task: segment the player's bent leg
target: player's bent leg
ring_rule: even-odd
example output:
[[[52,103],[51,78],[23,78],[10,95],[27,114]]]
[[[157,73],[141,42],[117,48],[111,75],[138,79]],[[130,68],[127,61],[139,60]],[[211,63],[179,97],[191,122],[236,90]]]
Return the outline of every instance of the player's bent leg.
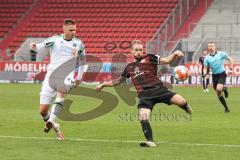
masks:
[[[41,114],[43,119],[46,123],[44,130],[44,132],[48,133],[51,129],[52,128],[52,124],[50,123],[48,123],[49,117],[50,119],[50,115],[49,111],[48,111],[53,98],[54,94],[50,94],[50,92],[48,93],[45,89],[45,93],[44,90],[42,93],[41,91],[40,98],[40,114]]]
[[[202,76],[202,80],[203,92],[207,91],[206,90],[206,88],[205,79],[206,81],[205,76]]]
[[[219,99],[219,100],[223,106],[224,108],[224,112],[226,113],[230,112],[230,111],[226,103],[225,99],[222,94],[223,89],[224,85],[222,84],[217,84],[216,89],[217,95]]]
[[[192,114],[192,110],[190,106],[189,106],[187,102],[181,95],[177,94],[175,94],[171,99],[171,104],[174,104],[178,106],[183,109],[186,113],[191,114]]]
[[[209,84],[209,77],[210,79],[209,75],[206,75],[206,91],[209,92],[208,86]]]
[[[60,125],[55,122],[58,114],[60,113],[63,106],[64,98],[65,94],[63,93],[57,93],[57,97],[52,107],[49,119],[46,124],[46,128],[53,128],[56,134],[58,140],[64,140],[64,136],[60,129]]]
[[[60,97],[57,97],[52,107],[49,119],[48,121],[53,122],[51,123],[55,123],[55,121],[57,117],[58,114],[60,113],[63,106],[64,98]]]
[[[229,95],[228,90],[226,86],[223,87],[223,91],[226,99],[227,98],[228,98]]]
[[[56,94],[55,91],[46,84],[46,81],[44,81],[43,84],[40,94],[40,114],[42,115],[42,119],[45,121],[48,121],[50,115],[49,110],[48,112],[51,102],[52,104],[53,96],[54,98]]]
[[[141,121],[145,120],[149,120],[150,118],[151,110],[147,108],[140,108],[138,111],[139,120]]]
[[[50,106],[50,104],[41,104],[40,107],[40,114],[42,115],[42,119],[46,122],[44,130],[44,132],[48,133],[51,129],[53,127],[52,123],[50,123],[48,122],[50,115],[49,111],[48,110]]]
[[[223,86],[223,84],[217,84],[216,88],[217,96],[220,97],[222,96]]]
[[[154,147],[157,145],[153,142],[153,138],[152,131],[149,121],[151,112],[151,110],[147,108],[139,108],[138,112],[139,114],[139,118],[142,128],[144,135],[147,141],[140,142],[140,146],[143,147]]]
[[[50,104],[40,104],[39,110],[40,116],[41,114],[42,118],[45,122],[48,121],[50,115],[49,110]]]

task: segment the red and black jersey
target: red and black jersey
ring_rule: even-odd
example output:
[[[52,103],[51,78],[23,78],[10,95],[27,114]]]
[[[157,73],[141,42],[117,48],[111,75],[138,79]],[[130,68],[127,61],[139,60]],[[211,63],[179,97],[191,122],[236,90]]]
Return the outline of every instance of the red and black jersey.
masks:
[[[204,62],[205,56],[201,56],[199,59],[199,63],[201,64],[202,68],[201,67],[202,73],[203,76],[204,65]],[[209,66],[208,68],[207,66],[207,74],[209,74],[210,70]]]
[[[203,66],[204,66],[204,62],[205,56],[201,56],[199,59],[199,63]]]
[[[157,75],[158,67],[156,66],[160,63],[160,58],[162,57],[154,55],[148,54],[142,57],[142,59],[128,64],[125,68],[121,75],[121,76],[125,78],[130,78],[131,76],[131,79],[138,93],[139,98],[140,97],[149,97],[156,96],[164,90],[164,92],[167,88],[163,86],[163,84],[159,79]]]

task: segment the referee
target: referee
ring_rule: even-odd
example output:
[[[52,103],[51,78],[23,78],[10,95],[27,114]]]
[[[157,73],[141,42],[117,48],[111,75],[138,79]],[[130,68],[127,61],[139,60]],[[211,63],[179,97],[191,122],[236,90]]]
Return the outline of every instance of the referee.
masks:
[[[224,64],[225,60],[228,60],[230,64],[230,69],[232,72],[233,68],[233,59],[225,52],[220,51],[216,51],[216,46],[214,42],[209,42],[208,45],[208,50],[211,52],[205,57],[204,62],[204,73],[206,76],[207,72],[207,67],[210,67],[212,72],[212,77],[213,87],[216,92],[219,99],[225,110],[223,111],[226,113],[228,113],[230,111],[226,103],[225,99],[226,98],[228,97],[228,93],[227,88],[224,88],[224,86],[226,82],[226,78],[227,76],[225,71]],[[225,98],[223,96],[222,93],[223,91],[225,95]]]

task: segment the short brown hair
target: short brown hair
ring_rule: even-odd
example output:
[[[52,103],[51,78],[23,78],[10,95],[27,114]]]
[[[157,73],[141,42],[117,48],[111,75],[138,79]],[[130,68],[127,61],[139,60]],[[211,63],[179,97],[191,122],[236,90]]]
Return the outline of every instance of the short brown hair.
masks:
[[[73,20],[71,19],[65,19],[63,24],[66,25],[75,25],[77,23]]]
[[[211,41],[209,41],[208,44],[215,44],[215,42]]]
[[[138,40],[133,40],[131,43],[131,49],[133,49],[133,47],[135,44],[139,44],[143,45],[142,41]]]

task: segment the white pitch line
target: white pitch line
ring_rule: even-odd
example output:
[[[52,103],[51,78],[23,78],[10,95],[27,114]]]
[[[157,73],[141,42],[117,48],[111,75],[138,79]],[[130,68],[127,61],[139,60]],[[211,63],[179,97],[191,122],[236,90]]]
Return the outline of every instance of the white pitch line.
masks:
[[[163,142],[155,142],[158,144],[162,144],[179,145],[197,146],[208,146],[225,147],[233,147],[240,148],[240,145],[234,144],[213,144],[195,143],[173,142],[165,142],[161,141]],[[139,143],[139,141],[134,141],[116,140],[98,139],[90,139],[72,138],[65,138],[65,140],[70,141],[81,141],[96,142],[100,142],[117,143]],[[33,137],[15,136],[8,136],[0,135],[0,138],[4,138],[19,139],[29,139],[46,140],[56,140],[56,138],[42,137]]]

